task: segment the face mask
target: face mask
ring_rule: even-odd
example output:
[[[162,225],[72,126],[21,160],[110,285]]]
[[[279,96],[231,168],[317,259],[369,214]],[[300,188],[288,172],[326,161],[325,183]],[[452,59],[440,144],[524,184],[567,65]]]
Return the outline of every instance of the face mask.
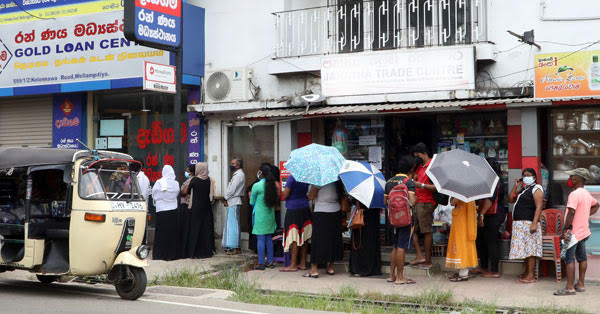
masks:
[[[574,188],[574,186],[573,181],[569,178],[567,182],[568,187],[570,188]]]
[[[189,178],[190,176],[191,175],[187,172],[184,173],[185,178]]]
[[[534,183],[535,181],[533,176],[527,176],[523,177],[523,183],[526,185],[530,185]]]
[[[229,168],[231,172],[234,172],[236,170],[235,166],[230,165]]]
[[[263,172],[259,171],[257,173],[257,179],[259,179],[260,181],[262,174],[262,173]]]
[[[416,157],[416,161],[418,165],[420,165],[424,163],[423,159],[420,157]]]

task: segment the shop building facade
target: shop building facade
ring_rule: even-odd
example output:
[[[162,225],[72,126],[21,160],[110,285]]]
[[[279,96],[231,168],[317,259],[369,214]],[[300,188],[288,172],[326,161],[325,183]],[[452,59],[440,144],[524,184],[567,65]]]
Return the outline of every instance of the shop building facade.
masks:
[[[526,166],[536,169],[547,191],[546,198],[549,206],[564,207],[566,187],[561,175],[566,163],[553,143],[560,132],[568,143],[583,133],[594,142],[593,128],[580,134],[568,129],[568,119],[592,123],[598,96],[592,93],[572,93],[552,95],[538,95],[536,82],[546,53],[571,53],[599,49],[591,35],[578,30],[598,26],[600,22],[587,16],[585,12],[558,1],[533,1],[529,2],[384,0],[378,1],[267,1],[251,5],[244,2],[220,3],[197,0],[207,11],[207,25],[215,25],[215,32],[207,33],[207,64],[204,103],[188,107],[204,116],[207,132],[206,153],[211,176],[217,179],[217,194],[222,195],[229,178],[228,161],[232,156],[243,157],[249,183],[261,161],[278,165],[287,159],[291,150],[313,142],[338,147],[349,159],[368,160],[380,166],[387,178],[394,174],[395,161],[417,142],[425,142],[434,153],[452,148],[459,148],[500,160],[504,174],[503,181],[511,185]],[[247,81],[248,96],[221,100],[210,98],[210,75],[215,72],[241,71],[251,74]],[[523,43],[505,31],[509,30],[521,34],[532,29],[535,35],[533,39],[542,49]],[[587,142],[586,156],[576,157],[582,166],[589,167],[600,161],[594,158],[595,146]],[[564,121],[564,129],[556,131],[557,120]],[[321,102],[308,102],[300,97],[306,95]],[[586,5],[598,7],[596,2],[586,1]],[[245,47],[241,55],[234,47]],[[242,220],[248,215],[242,209]],[[233,19],[240,24],[228,24]]]
[[[0,19],[0,147],[20,146],[70,148],[81,148],[85,145],[93,149],[103,149],[128,153],[145,163],[144,170],[154,182],[163,164],[182,164],[203,159],[203,135],[198,133],[202,126],[196,113],[188,114],[185,105],[199,103],[201,78],[204,72],[204,9],[188,3],[183,3],[184,26],[183,35],[183,49],[186,54],[183,61],[183,101],[181,134],[173,134],[173,95],[143,90],[144,61],[174,65],[174,55],[169,52],[139,45],[124,38],[124,18],[122,1],[77,0],[68,2],[27,3],[23,5],[31,15],[23,11],[11,1],[1,1]],[[183,151],[181,161],[174,160],[175,150]],[[52,16],[53,18],[34,18]]]
[[[179,134],[175,134],[173,118],[173,95],[145,90],[143,84],[145,62],[175,65],[175,53],[142,46],[126,39],[123,34],[124,26],[123,2],[119,0],[74,0],[76,1],[33,2],[22,5],[30,14],[23,11],[11,1],[0,1],[0,143],[0,147],[47,147],[79,149],[86,148],[124,152],[143,162],[143,170],[153,183],[160,178],[163,164],[181,165],[179,176],[183,177],[183,165],[204,160],[204,129],[197,112],[187,112],[187,105],[199,103],[201,79],[204,74],[204,9],[182,0],[183,24],[182,36],[183,62],[182,108]],[[180,152],[180,160],[175,160],[176,152]],[[154,220],[150,217],[149,224],[153,226]],[[40,19],[33,16],[53,17]]]

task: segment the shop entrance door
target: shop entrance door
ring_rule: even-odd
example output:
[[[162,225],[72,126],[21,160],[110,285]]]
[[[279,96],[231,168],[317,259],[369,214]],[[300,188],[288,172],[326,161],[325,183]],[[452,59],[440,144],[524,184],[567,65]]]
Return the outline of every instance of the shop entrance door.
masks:
[[[263,124],[257,125],[236,123],[235,126],[227,126],[227,146],[228,150],[227,159],[223,161],[225,178],[224,182],[228,182],[231,175],[228,168],[230,160],[234,157],[242,158],[243,162],[243,168],[246,178],[246,187],[249,188],[257,179],[256,174],[261,163],[266,162],[276,164],[277,141],[277,129],[274,124]],[[250,211],[248,193],[244,195],[242,206],[240,210],[240,220],[242,232],[250,232]]]
[[[386,137],[388,139],[386,149],[390,153],[386,155],[386,163],[389,167],[391,171],[385,174],[392,177],[397,171],[397,164],[401,157],[409,154],[410,148],[416,144],[421,142],[426,144],[431,152],[433,152],[434,136],[433,132],[435,128],[433,117],[427,116],[414,116],[409,115],[400,117],[391,117],[386,121],[386,125],[390,125],[390,128],[386,128],[387,132]]]

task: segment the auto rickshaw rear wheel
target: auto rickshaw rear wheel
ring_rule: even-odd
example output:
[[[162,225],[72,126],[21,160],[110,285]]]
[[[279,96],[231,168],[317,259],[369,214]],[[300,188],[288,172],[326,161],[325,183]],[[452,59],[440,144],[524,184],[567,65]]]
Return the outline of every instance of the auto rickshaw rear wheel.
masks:
[[[144,294],[146,288],[147,282],[147,278],[144,269],[136,267],[129,266],[128,269],[132,275],[131,278],[124,279],[114,284],[117,292],[121,298],[129,300],[136,300]]]
[[[38,280],[39,281],[44,284],[49,284],[58,280],[58,276],[48,275],[36,275],[36,276]]]

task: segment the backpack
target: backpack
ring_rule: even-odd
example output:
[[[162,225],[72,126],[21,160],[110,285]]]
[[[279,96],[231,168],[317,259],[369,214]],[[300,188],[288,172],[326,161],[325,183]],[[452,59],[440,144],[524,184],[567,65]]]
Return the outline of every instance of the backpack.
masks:
[[[412,221],[412,212],[410,202],[408,196],[408,189],[406,185],[408,178],[405,178],[402,182],[393,187],[388,196],[388,218],[391,225],[396,228],[403,227],[411,225]]]

